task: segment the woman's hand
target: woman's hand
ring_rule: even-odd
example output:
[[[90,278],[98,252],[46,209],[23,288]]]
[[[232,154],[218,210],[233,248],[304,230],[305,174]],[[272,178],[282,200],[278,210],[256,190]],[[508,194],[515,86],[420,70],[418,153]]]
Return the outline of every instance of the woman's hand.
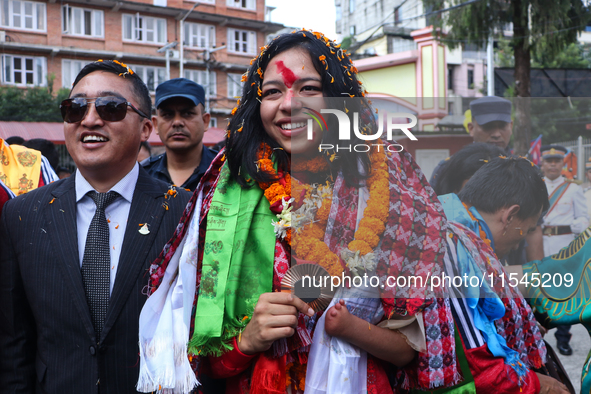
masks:
[[[297,315],[298,311],[311,316],[315,313],[305,302],[289,293],[273,292],[275,293],[265,293],[261,295],[255,307],[253,316],[251,320],[247,325],[241,335],[238,345],[239,350],[245,354],[253,354],[265,351],[269,349],[274,341],[278,339],[290,337],[294,334],[298,321]]]

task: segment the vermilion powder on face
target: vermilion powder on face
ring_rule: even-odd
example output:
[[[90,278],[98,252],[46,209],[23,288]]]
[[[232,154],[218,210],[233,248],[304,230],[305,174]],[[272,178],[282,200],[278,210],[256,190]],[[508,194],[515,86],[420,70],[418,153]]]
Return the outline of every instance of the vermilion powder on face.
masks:
[[[296,75],[288,68],[284,65],[283,61],[278,61],[277,64],[277,69],[278,73],[282,75],[284,83],[287,88],[292,88],[293,84],[297,79]]]

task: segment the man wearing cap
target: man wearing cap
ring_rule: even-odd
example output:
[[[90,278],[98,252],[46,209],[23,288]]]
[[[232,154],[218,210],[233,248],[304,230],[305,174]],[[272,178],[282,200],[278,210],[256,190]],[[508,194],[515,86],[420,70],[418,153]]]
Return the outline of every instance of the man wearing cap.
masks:
[[[488,96],[471,101],[470,106],[471,120],[467,124],[468,132],[472,137],[474,142],[479,142],[491,144],[498,146],[508,151],[508,147],[511,137],[513,124],[511,118],[512,105],[510,101],[496,96]],[[438,164],[434,170],[430,180],[431,185],[435,186],[439,176],[444,170],[443,166],[445,160]]]
[[[158,115],[151,117],[155,128],[166,149],[164,154],[144,160],[141,164],[150,175],[158,179],[194,191],[216,153],[203,145],[203,136],[208,127],[210,119],[210,114],[205,112],[205,95],[204,88],[191,80],[184,78],[174,78],[157,86],[155,104]]]
[[[548,191],[550,203],[550,208],[543,218],[543,243],[545,256],[549,256],[557,253],[564,247],[568,246],[578,234],[585,230],[589,223],[586,201],[581,187],[569,181],[561,175],[563,167],[563,161],[567,151],[564,147],[557,145],[546,145],[541,148],[541,168]],[[571,335],[569,332],[570,326],[559,326],[555,334],[557,341],[557,348],[562,355],[572,355],[572,349],[569,344]]]

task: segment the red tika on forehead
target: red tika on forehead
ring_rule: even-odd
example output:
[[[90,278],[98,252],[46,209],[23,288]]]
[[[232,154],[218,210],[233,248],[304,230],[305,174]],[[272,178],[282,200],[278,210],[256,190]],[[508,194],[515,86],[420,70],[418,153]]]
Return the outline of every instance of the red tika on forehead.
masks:
[[[297,78],[295,74],[288,68],[284,65],[283,61],[278,61],[277,64],[277,69],[278,73],[282,75],[284,83],[287,88],[291,88],[293,84],[296,80]]]

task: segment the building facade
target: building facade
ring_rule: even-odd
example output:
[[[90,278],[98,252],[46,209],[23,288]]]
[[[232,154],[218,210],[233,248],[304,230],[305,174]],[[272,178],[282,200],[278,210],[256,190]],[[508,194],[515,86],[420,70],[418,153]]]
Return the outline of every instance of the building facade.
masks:
[[[212,114],[212,126],[224,128],[228,117],[241,91],[241,75],[246,71],[250,61],[264,44],[267,35],[281,29],[282,25],[269,22],[269,13],[264,0],[202,0],[198,1],[166,0],[140,0],[44,1],[0,0],[0,84],[21,87],[51,85],[54,91],[60,88],[69,88],[83,65],[98,59],[114,59],[127,64],[144,80],[153,95],[158,84],[168,79],[183,76],[203,85],[206,89],[207,106]]]

